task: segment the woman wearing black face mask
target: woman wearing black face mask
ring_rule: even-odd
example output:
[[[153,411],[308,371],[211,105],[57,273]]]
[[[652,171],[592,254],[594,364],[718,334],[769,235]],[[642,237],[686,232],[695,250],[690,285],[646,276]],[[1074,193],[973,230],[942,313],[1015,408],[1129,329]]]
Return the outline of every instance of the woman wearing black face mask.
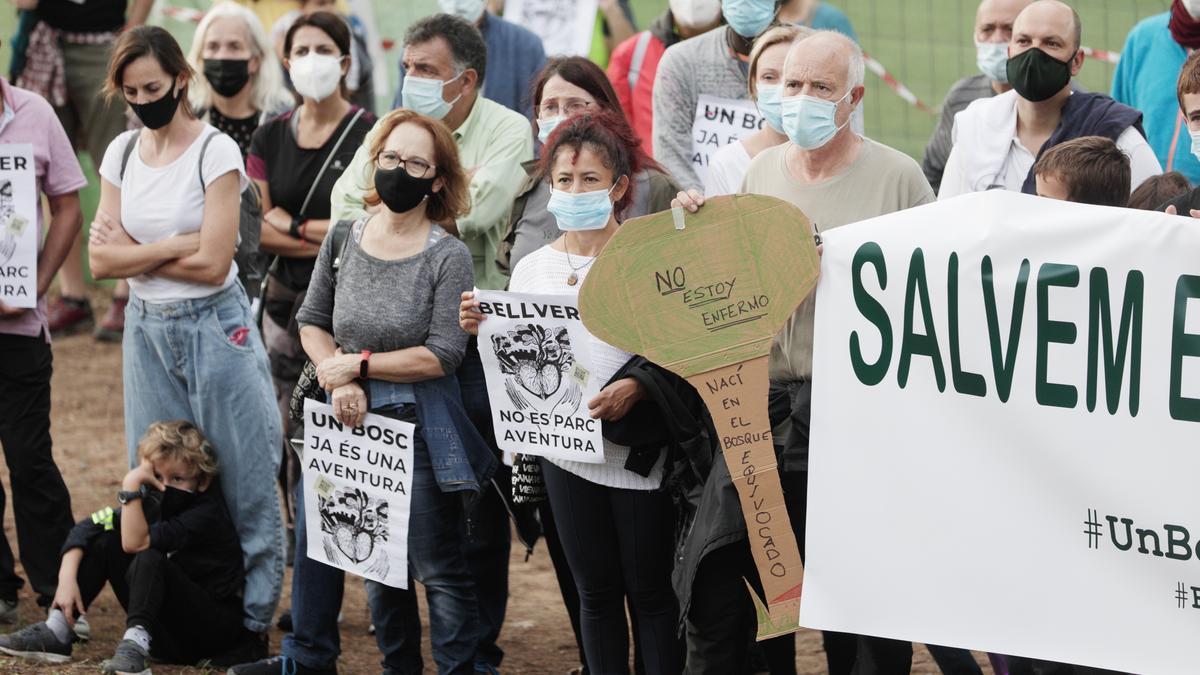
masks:
[[[294,100],[284,85],[279,62],[259,20],[253,12],[233,2],[225,1],[214,4],[197,26],[187,60],[198,74],[190,88],[190,102],[200,117],[235,140],[244,157],[247,153],[253,133],[267,119],[292,107]]]
[[[90,262],[97,278],[128,278],[132,293],[126,308],[123,347],[125,425],[132,464],[138,437],[156,420],[185,417],[207,425],[222,466],[221,485],[248,561],[244,599],[245,627],[260,633],[268,628],[281,591],[284,545],[277,491],[262,487],[273,483],[278,467],[281,429],[265,351],[233,260],[239,225],[239,196],[245,181],[242,157],[232,139],[195,117],[186,101],[193,74],[173,36],[160,27],[140,27],[121,34],[109,65],[106,88],[111,96],[121,95],[146,128],[122,134],[108,147],[100,167],[102,197],[91,231]]]
[[[340,423],[360,427],[367,411],[415,423],[408,547],[409,572],[427,591],[433,654],[440,672],[472,672],[480,633],[474,583],[464,555],[459,525],[467,495],[477,494],[494,469],[496,461],[464,411],[455,374],[468,342],[457,321],[458,297],[473,286],[473,261],[467,246],[455,237],[453,222],[469,209],[468,183],[452,133],[440,122],[402,108],[382,118],[367,146],[372,161],[365,202],[379,209],[368,218],[337,224],[321,246],[305,302],[297,316],[303,345]],[[237,675],[275,675],[286,672],[336,672],[337,616],[344,573],[308,557],[305,528],[297,528],[292,601],[293,633],[283,640],[282,657],[231,669]],[[417,614],[415,592],[367,582],[368,596],[385,672],[420,671],[419,622],[405,622]],[[299,490],[295,497],[298,523],[304,522],[304,501]],[[331,268],[335,256],[341,261],[336,272]]]

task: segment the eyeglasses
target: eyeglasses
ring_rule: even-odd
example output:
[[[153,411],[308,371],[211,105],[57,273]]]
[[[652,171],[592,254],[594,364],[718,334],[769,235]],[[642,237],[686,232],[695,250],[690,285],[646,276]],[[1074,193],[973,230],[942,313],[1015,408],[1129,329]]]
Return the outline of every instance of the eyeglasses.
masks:
[[[561,105],[557,99],[550,99],[543,102],[539,109],[539,118],[542,119],[555,117],[560,115],[567,116],[578,114],[588,109],[592,105],[590,102],[579,99],[571,99],[563,101]]]
[[[429,163],[419,158],[415,157],[404,159],[394,152],[386,151],[380,153],[375,160],[378,168],[387,171],[395,169],[402,166],[411,177],[418,178],[425,178],[429,176],[433,168]]]

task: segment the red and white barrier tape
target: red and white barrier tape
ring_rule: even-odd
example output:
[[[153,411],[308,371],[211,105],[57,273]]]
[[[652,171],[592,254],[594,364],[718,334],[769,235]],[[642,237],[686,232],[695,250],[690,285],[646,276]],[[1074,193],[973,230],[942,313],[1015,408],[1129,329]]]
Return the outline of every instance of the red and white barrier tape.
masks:
[[[1118,63],[1121,55],[1120,52],[1115,52],[1090,48],[1085,46],[1080,48],[1086,57],[1103,61],[1114,65]]]
[[[905,85],[889,72],[883,64],[864,52],[865,66],[883,81],[885,85],[910,105],[930,114],[937,114],[937,110],[924,103]],[[199,10],[168,5],[162,7],[161,11],[166,16],[182,21],[199,23],[205,13]],[[1086,57],[1114,64],[1119,63],[1120,53],[1086,47],[1081,48]],[[381,47],[386,51],[392,50],[396,44],[394,40],[384,38]]]
[[[925,104],[906,86],[894,77],[880,62],[864,52],[864,58],[866,67],[880,78],[894,92],[909,104],[927,113],[936,115],[937,111]]]

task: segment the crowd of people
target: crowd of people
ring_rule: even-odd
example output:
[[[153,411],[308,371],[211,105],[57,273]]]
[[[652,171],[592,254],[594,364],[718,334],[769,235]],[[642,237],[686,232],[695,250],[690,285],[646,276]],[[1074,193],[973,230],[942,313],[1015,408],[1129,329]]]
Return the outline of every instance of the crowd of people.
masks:
[[[545,480],[541,498],[513,500],[514,464],[498,450],[478,342],[478,289],[576,296],[594,260],[625,220],[679,206],[695,213],[719,194],[761,194],[793,203],[822,231],[971,192],[1000,188],[1055,199],[1200,217],[1200,57],[1200,2],[1182,0],[1132,30],[1110,96],[1079,87],[1084,27],[1077,12],[1061,0],[980,0],[974,30],[978,71],[952,86],[921,163],[863,133],[865,58],[845,13],[820,0],[673,0],[647,31],[635,32],[626,2],[599,0],[597,56],[547,56],[538,35],[503,18],[495,1],[447,0],[404,33],[393,110],[377,116],[363,27],[329,0],[299,0],[270,22],[234,0],[220,0],[205,12],[187,54],[166,29],[144,25],[152,0],[21,0],[25,9],[12,79],[0,78],[0,143],[32,143],[38,194],[49,206],[37,263],[37,308],[0,307],[0,441],[9,467],[19,555],[45,619],[0,636],[0,653],[57,663],[69,661],[74,641],[88,638],[87,609],[107,583],[127,613],[127,628],[103,672],[144,673],[152,660],[226,667],[235,675],[336,673],[345,572],[308,557],[303,480],[292,440],[303,437],[295,400],[307,390],[325,398],[340,423],[358,427],[369,413],[415,424],[406,590],[366,581],[372,623],[384,673],[422,672],[422,624],[413,580],[426,590],[430,649],[439,674],[500,671],[513,532],[528,549],[545,538],[585,673],[696,673],[796,672],[794,635],[754,643],[755,612],[742,579],[758,582],[737,497],[703,401],[684,379],[593,337],[589,346],[603,389],[586,405],[605,430],[603,464],[520,457],[515,462]],[[96,337],[121,340],[128,471],[111,507],[73,524],[70,495],[53,458],[50,434],[51,338],[91,324],[82,273],[80,190],[88,184],[75,150],[96,160],[101,200],[87,231],[86,258],[95,277],[120,280]],[[794,313],[771,347],[769,409],[785,500],[802,556],[806,521],[814,307],[810,298]],[[913,644],[872,636],[825,632],[827,670],[837,675],[911,672]],[[758,121],[704,160],[694,146],[704,100],[756,111]],[[0,538],[0,623],[16,624],[21,580],[8,542]],[[995,671],[1018,674],[1096,671],[992,653]],[[928,645],[942,671],[951,675],[983,673],[970,651]],[[266,633],[276,621],[289,632],[273,656]],[[292,567],[290,610],[278,615],[287,565]],[[45,296],[57,273],[59,296],[49,305]]]

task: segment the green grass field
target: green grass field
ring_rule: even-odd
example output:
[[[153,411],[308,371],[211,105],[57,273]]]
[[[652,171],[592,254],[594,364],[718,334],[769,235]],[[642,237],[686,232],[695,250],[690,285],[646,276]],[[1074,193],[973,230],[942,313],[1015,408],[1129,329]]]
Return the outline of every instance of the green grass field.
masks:
[[[835,4],[849,15],[864,47],[927,104],[937,106],[952,82],[975,71],[971,29],[977,0],[836,0]],[[910,106],[884,86],[877,77],[868,74],[868,96],[865,103],[868,135],[919,158],[936,119]],[[1084,20],[1084,44],[1097,49],[1119,51],[1130,28],[1141,18],[1166,10],[1170,0],[1076,0],[1074,4]],[[397,40],[411,20],[437,9],[436,0],[373,0],[382,36]],[[1094,91],[1109,91],[1113,66],[1092,59],[1085,66],[1080,79],[1083,86]],[[667,6],[667,0],[631,0],[638,26],[644,27]],[[157,15],[156,19],[180,36],[181,42],[190,43],[190,24]],[[6,4],[0,11],[0,37],[12,35],[15,10]],[[165,5],[201,8],[209,6],[209,0],[157,0],[158,9]],[[11,52],[6,48],[0,49],[0,68],[7,72]],[[398,55],[394,51],[387,54],[391,62],[382,66],[393,73]]]

